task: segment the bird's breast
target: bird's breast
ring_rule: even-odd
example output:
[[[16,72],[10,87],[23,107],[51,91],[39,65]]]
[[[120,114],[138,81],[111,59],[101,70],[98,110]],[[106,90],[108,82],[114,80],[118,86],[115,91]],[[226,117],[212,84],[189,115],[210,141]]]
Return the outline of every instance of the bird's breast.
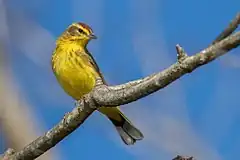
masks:
[[[53,59],[53,69],[58,81],[65,91],[66,92],[75,99],[77,100],[81,98],[82,98],[82,96],[88,93],[92,90],[95,85],[96,78],[95,77],[92,68],[88,67],[85,63],[81,58],[82,57],[73,57],[66,54],[64,55],[65,54],[57,56],[56,57],[54,61]]]

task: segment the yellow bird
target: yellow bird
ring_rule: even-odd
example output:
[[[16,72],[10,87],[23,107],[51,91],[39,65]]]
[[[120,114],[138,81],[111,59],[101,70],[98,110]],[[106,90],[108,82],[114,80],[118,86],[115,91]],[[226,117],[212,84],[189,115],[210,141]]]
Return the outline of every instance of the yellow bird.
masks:
[[[65,91],[67,93],[76,100],[80,99],[86,94],[90,92],[95,86],[96,78],[101,77],[106,85],[106,83],[93,57],[87,49],[87,45],[89,41],[96,38],[91,28],[87,25],[79,22],[71,24],[56,41],[56,47],[53,54],[52,59],[52,68],[55,75],[58,81],[62,87]],[[116,128],[121,138],[125,144],[130,145],[134,144],[138,140],[143,139],[143,135],[128,119],[120,110],[119,107],[113,107],[109,108],[105,107],[100,107],[99,111],[105,115],[106,115]]]

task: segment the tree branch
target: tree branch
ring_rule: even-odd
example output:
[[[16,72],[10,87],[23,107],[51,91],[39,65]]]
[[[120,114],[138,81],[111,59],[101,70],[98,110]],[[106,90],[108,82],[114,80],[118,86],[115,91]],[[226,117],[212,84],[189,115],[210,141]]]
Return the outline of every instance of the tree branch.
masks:
[[[137,100],[161,89],[179,78],[187,73],[191,72],[197,68],[212,61],[218,57],[239,46],[240,44],[240,32],[230,35],[237,27],[230,27],[231,29],[227,29],[223,31],[220,35],[228,35],[226,36],[217,36],[222,38],[216,39],[212,45],[193,56],[187,56],[183,49],[178,45],[176,46],[178,54],[178,61],[172,65],[168,68],[159,73],[154,74],[142,79],[115,86],[106,86],[101,83],[99,83],[92,92],[85,96],[80,102],[77,107],[74,108],[72,112],[66,114],[62,120],[56,126],[34,141],[25,147],[20,151],[16,152],[8,157],[8,160],[31,160],[37,158],[48,150],[53,147],[82,124],[98,107],[103,106],[113,106],[126,104]],[[232,23],[236,24],[235,21],[239,24],[239,20],[234,20]],[[181,156],[176,157],[181,159]],[[239,15],[235,18],[238,19]]]
[[[82,124],[95,109],[96,108],[91,108],[95,105],[87,102],[86,102],[84,103],[79,104],[80,106],[74,108],[72,112],[68,113],[66,113],[63,119],[57,125],[47,132],[42,136],[38,138],[34,141],[25,147],[20,151],[15,153],[13,156],[8,158],[8,160],[31,160],[36,158],[43,154],[48,150],[53,147]],[[89,104],[92,105],[92,106],[89,106]]]
[[[196,160],[191,156],[192,157],[187,156],[183,156],[177,155],[178,156],[171,160]]]
[[[93,98],[97,103],[98,105],[103,106],[113,106],[126,104],[137,100],[159,90],[176,80],[185,74],[191,72],[197,68],[212,61],[218,57],[224,54],[240,45],[240,31],[234,34],[213,45],[212,45],[193,56],[188,56],[190,57],[185,56],[184,60],[179,61],[172,65],[168,68],[156,74],[151,75],[141,80],[134,81],[126,84],[127,85],[113,86],[105,86],[103,85],[97,86],[92,94]],[[132,87],[131,84],[135,84]]]
[[[237,28],[240,23],[240,13],[238,13],[234,20],[232,20],[226,29],[211,43],[214,44],[222,40],[232,34]]]
[[[16,151],[11,148],[10,148],[8,149],[7,150],[3,155],[0,155],[0,160],[8,160],[8,157],[14,154],[15,152]]]

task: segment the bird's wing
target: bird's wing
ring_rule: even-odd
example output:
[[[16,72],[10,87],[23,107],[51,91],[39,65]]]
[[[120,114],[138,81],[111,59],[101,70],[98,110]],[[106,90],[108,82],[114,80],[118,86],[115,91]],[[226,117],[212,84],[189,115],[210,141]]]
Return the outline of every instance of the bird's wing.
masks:
[[[85,62],[90,62],[86,64],[88,64],[88,65],[94,68],[97,73],[98,73],[104,84],[107,84],[103,76],[103,75],[100,70],[94,58],[90,52],[86,49],[85,52],[87,54],[82,54],[80,53],[82,58],[83,58]]]

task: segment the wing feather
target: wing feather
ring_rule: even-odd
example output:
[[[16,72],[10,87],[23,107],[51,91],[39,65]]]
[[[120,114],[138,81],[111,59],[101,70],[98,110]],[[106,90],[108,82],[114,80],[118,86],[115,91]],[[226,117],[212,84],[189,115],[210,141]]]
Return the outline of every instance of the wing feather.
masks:
[[[87,64],[88,65],[93,68],[94,68],[94,69],[98,74],[102,80],[104,84],[107,84],[103,76],[103,75],[100,70],[99,67],[96,62],[94,58],[90,52],[86,49],[85,52],[87,54],[84,54],[80,53],[82,58],[83,58],[85,62],[89,62],[85,64]]]

